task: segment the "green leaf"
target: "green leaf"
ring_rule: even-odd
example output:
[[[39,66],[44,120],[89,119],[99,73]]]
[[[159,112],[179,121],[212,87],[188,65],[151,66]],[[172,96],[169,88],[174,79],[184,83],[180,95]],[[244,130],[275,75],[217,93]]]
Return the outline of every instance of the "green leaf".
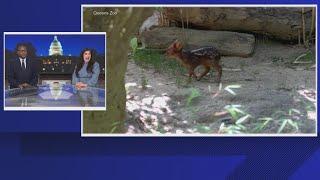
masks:
[[[132,49],[134,54],[136,52],[138,45],[138,39],[135,37],[131,39],[130,42],[130,46]]]
[[[195,98],[200,96],[200,93],[198,89],[192,88],[191,87],[191,92],[189,96],[188,95],[187,103],[188,107],[191,103],[191,101]]]
[[[223,123],[222,122],[219,128],[219,132],[223,132],[225,128],[225,124]]]
[[[293,62],[295,64],[308,63],[312,63],[314,59],[314,56],[312,52],[310,51],[307,52],[302,54],[297,57]]]
[[[228,105],[224,107],[230,114],[234,120],[238,119],[240,115],[241,114],[246,115],[246,113],[238,108],[239,107],[241,107],[241,105]]]
[[[115,126],[111,129],[110,133],[116,132],[115,131],[117,128],[117,126]]]
[[[227,109],[227,110],[234,120],[237,119],[238,119],[238,114],[235,110],[230,108],[231,109]]]
[[[224,107],[225,109],[230,108],[240,108],[242,106],[240,105],[227,105]]]
[[[235,88],[241,88],[241,85],[229,85],[225,87],[225,89],[228,88],[234,89]]]
[[[231,94],[233,95],[237,95],[236,94],[233,90],[229,89],[224,89],[227,91]]]
[[[288,121],[288,123],[298,131],[299,129],[297,122],[293,122],[290,118]]]
[[[289,115],[292,115],[292,112],[294,112],[298,114],[300,114],[302,113],[298,110],[293,108],[289,110]]]
[[[236,121],[236,124],[241,124],[242,123],[250,117],[252,116],[248,114],[242,117]]]
[[[239,88],[242,86],[240,85],[230,85],[224,88],[224,89],[230,93],[230,94],[235,95],[237,94],[231,89]]]
[[[242,130],[246,130],[247,128],[244,126],[240,124],[237,124],[237,126],[239,126]]]
[[[281,133],[286,125],[288,121],[288,119],[284,119],[277,133]]]
[[[257,120],[262,121],[269,121],[274,119],[270,117],[262,117],[264,118],[260,118]]]
[[[199,126],[196,126],[197,131],[201,133],[209,133],[211,129],[209,128],[211,127],[201,125],[197,125]]]
[[[262,120],[266,121],[260,124],[262,125],[257,126],[257,128],[255,128],[255,131],[259,131],[263,130],[263,129],[272,119],[273,118],[266,117],[264,118],[260,118],[257,120]]]
[[[282,116],[285,116],[286,114],[286,112],[282,111],[276,111],[272,116],[272,118],[277,119]],[[279,116],[279,117],[278,118],[278,116]]]
[[[245,112],[237,108],[234,108],[235,111],[244,115],[245,114],[247,114]]]
[[[112,123],[111,126],[115,126],[121,123],[118,121],[116,121]]]

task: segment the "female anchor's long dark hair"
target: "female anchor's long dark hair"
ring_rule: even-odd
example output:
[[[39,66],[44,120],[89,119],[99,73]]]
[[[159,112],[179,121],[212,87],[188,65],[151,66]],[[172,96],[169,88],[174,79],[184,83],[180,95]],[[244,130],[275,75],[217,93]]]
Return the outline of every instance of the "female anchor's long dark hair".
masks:
[[[96,55],[96,51],[93,49],[86,48],[82,50],[80,54],[80,59],[76,66],[76,74],[78,78],[79,76],[79,72],[83,66],[84,64],[84,60],[83,56],[86,51],[90,51],[91,55],[91,58],[89,62],[88,61],[87,72],[92,73],[93,73],[93,66],[96,61],[95,62]]]

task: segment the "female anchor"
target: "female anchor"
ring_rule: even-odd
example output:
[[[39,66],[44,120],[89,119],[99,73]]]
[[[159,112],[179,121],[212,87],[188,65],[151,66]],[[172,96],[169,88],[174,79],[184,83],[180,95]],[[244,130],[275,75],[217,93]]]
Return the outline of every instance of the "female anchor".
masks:
[[[87,49],[82,50],[81,54],[80,55],[80,60],[76,66],[74,72],[72,76],[72,84],[76,86],[78,88],[85,88],[88,86],[93,87],[97,86],[100,72],[100,68],[99,63],[95,61],[95,54],[94,50],[86,48]]]

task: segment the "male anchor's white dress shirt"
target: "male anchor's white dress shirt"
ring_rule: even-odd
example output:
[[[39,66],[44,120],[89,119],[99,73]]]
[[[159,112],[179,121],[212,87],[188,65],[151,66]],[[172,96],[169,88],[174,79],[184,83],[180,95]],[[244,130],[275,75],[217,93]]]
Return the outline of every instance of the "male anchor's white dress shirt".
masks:
[[[26,69],[26,58],[23,59],[22,58],[19,58],[20,59],[20,64],[21,64],[21,66],[23,68]],[[25,62],[23,63],[23,62]],[[23,65],[23,64],[25,64]],[[23,67],[24,66],[24,67]]]

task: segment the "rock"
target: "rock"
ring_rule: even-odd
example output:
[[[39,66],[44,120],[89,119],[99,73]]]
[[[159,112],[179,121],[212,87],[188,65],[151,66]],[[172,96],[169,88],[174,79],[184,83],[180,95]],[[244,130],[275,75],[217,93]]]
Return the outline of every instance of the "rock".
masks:
[[[178,8],[169,7],[164,9],[165,16],[171,23],[169,24],[175,24],[181,26],[183,20],[185,28],[188,22],[189,28],[200,29],[198,28],[209,30],[225,30],[232,31],[251,32],[265,35],[279,39],[292,41],[298,39],[298,32],[302,33],[302,28],[301,26],[302,22],[301,17],[302,7],[243,7],[239,8],[231,7],[204,7]],[[305,16],[305,24],[307,35],[310,30],[312,15],[311,7],[304,8]]]
[[[254,49],[255,38],[253,35],[249,34],[233,32],[223,31],[211,31],[201,30],[185,29],[174,27],[159,27],[152,30],[143,32],[140,36],[140,40],[146,48],[157,49],[165,49],[176,39],[184,40],[183,36],[188,38],[186,44],[195,48],[199,46],[213,46],[217,48],[222,55],[231,56],[249,57],[253,53]]]
[[[158,11],[154,11],[152,16],[148,17],[142,24],[139,30],[139,34],[140,34],[145,31],[148,31],[155,27],[160,25],[159,18],[160,20],[160,13]]]

